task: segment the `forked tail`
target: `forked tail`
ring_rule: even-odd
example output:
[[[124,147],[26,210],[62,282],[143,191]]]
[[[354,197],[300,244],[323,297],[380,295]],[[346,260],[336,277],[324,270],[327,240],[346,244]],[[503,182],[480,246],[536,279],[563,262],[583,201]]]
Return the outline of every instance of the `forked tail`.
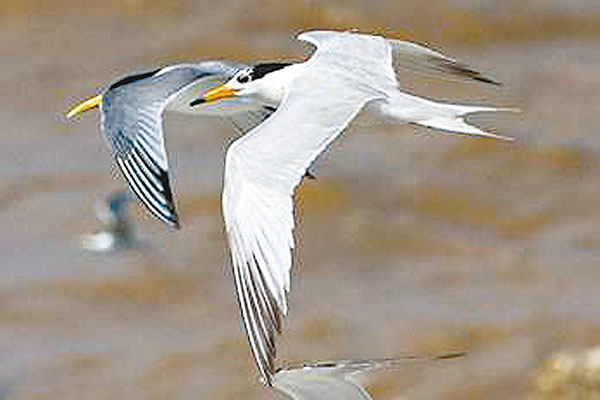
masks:
[[[426,119],[413,121],[415,123],[424,126],[451,132],[475,136],[496,138],[500,140],[513,141],[513,138],[499,135],[485,131],[475,126],[468,123],[465,119],[468,114],[479,112],[520,112],[520,109],[510,108],[499,108],[480,106],[459,105],[439,103],[434,103],[440,112],[430,118]]]

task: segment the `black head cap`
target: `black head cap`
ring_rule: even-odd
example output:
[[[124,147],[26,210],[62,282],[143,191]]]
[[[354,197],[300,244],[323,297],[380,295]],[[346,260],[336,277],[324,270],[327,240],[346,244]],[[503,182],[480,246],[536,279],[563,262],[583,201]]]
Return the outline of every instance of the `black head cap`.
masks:
[[[250,74],[252,80],[260,79],[267,74],[278,70],[288,66],[293,63],[261,63],[263,64],[258,64],[251,68],[251,72]]]

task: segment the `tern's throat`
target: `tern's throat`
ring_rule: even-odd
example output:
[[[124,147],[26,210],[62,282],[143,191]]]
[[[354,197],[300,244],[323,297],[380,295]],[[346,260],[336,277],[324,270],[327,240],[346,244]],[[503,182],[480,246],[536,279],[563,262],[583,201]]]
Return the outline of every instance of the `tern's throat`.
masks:
[[[260,86],[257,90],[253,92],[252,97],[253,97],[262,104],[268,106],[276,107],[282,102],[285,91],[285,88],[280,82],[276,81],[266,81],[265,77],[265,82],[261,82]]]

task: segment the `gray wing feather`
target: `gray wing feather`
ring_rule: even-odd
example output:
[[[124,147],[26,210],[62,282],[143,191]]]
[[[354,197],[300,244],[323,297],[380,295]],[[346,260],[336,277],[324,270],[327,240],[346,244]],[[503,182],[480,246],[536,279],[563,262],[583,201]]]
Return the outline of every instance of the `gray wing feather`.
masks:
[[[394,69],[397,75],[401,75],[402,70],[418,73],[435,77],[474,80],[495,85],[499,85],[499,83],[477,71],[472,69],[466,65],[438,52],[414,43],[400,40],[387,39],[392,49],[393,63]]]
[[[176,98],[183,90],[201,80],[216,78],[228,79],[241,68],[240,64],[232,64],[220,62],[205,62],[197,64],[182,64],[164,68],[156,71],[127,77],[113,84],[104,95],[101,107],[101,125],[117,163],[132,190],[155,216],[173,226],[178,226],[178,217],[169,180],[167,155],[162,125],[162,116],[167,105]]]

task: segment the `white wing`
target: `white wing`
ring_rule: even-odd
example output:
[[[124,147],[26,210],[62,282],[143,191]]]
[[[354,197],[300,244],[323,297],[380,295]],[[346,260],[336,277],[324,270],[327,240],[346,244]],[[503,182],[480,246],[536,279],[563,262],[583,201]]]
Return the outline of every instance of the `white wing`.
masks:
[[[372,398],[364,388],[358,383],[350,379],[348,375],[362,371],[362,364],[349,371],[337,368],[344,368],[343,362],[336,362],[334,361],[278,371],[275,376],[274,387],[294,400],[320,400],[324,399],[333,400],[371,400]]]
[[[464,355],[464,353],[450,353],[432,357],[407,356],[402,358],[338,360],[326,361],[289,366],[278,370],[274,378],[274,387],[295,400],[319,400],[323,399],[334,400],[370,400],[371,398],[356,378],[358,374],[378,369],[389,368],[399,368],[407,362],[421,361],[422,362],[453,359]]]
[[[357,359],[355,360],[335,360],[301,364],[279,369],[274,377],[274,387],[294,400],[319,400],[323,399],[334,400],[371,400],[371,397],[359,382],[353,379],[354,375],[380,368],[392,367],[404,360],[386,359]]]
[[[397,74],[401,75],[402,70],[447,78],[457,78],[470,80],[474,80],[495,85],[499,85],[499,83],[477,71],[458,61],[443,54],[420,45],[410,42],[391,39],[387,40],[392,49],[393,63],[394,68]]]
[[[280,331],[281,319],[287,312],[287,293],[290,287],[290,274],[294,244],[293,192],[313,160],[337,137],[368,101],[382,97],[388,89],[397,85],[391,65],[391,50],[383,38],[349,33],[323,32],[302,33],[298,38],[315,44],[318,48],[311,59],[305,63],[293,67],[298,74],[289,87],[281,105],[271,117],[233,144],[227,153],[223,194],[223,212],[231,252],[237,295],[250,346],[259,369],[267,384],[271,384],[274,370],[275,344],[275,333]]]

